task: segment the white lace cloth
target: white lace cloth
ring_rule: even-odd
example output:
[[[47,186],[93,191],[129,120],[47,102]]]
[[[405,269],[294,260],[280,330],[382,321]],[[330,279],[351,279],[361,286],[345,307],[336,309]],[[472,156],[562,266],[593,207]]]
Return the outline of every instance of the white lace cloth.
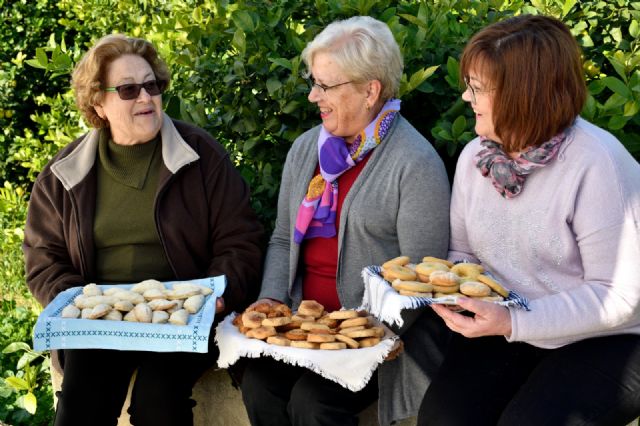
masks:
[[[237,314],[232,313],[217,326],[215,339],[220,351],[218,362],[219,368],[227,368],[234,363],[241,357],[256,358],[262,356],[269,356],[277,360],[293,365],[305,367],[326,378],[333,381],[354,392],[364,388],[379,364],[382,363],[393,347],[398,336],[388,330],[385,336],[378,345],[366,348],[335,350],[318,350],[272,345],[260,340],[247,338],[231,323]]]

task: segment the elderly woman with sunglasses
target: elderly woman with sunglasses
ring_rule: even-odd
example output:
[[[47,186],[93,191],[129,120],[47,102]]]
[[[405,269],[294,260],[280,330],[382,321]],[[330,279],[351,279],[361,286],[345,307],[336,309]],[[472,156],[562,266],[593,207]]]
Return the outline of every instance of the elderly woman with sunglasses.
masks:
[[[431,145],[400,114],[401,103],[397,98],[403,65],[399,47],[387,25],[370,17],[360,16],[332,23],[312,40],[301,54],[309,70],[310,92],[307,99],[317,106],[322,124],[301,135],[294,143],[287,157],[282,177],[275,230],[270,240],[259,302],[282,301],[296,309],[302,299],[315,299],[330,311],[361,306],[364,288],[361,272],[365,266],[381,263],[400,254],[419,260],[426,255],[445,256],[448,242],[449,184],[443,163]],[[264,358],[249,361],[242,383],[243,397],[252,425],[356,425],[358,413],[377,399],[380,387],[379,415],[382,423],[416,414],[420,400],[428,381],[426,372],[433,371],[441,357],[440,349],[449,336],[445,326],[425,318],[432,314],[429,310],[402,334],[406,352],[394,360],[385,362],[363,390],[353,392],[307,369]],[[421,311],[405,322],[410,325]]]
[[[33,187],[25,231],[24,247],[28,286],[39,302],[46,306],[62,290],[92,282],[117,284],[136,282],[146,279],[185,280],[225,274],[228,288],[215,305],[219,314],[242,308],[257,288],[253,288],[260,272],[262,228],[249,204],[249,190],[222,147],[201,129],[172,119],[163,112],[161,94],[169,86],[169,70],[148,41],[112,34],[99,40],[79,62],[73,74],[73,86],[78,107],[93,130],[62,149],[41,172]],[[62,389],[59,393],[55,425],[114,425],[120,413],[133,372],[137,370],[129,411],[132,423],[138,425],[192,425],[191,389],[201,374],[215,362],[217,350],[211,335],[208,353],[168,353],[86,349],[60,351],[60,363],[64,370]]]
[[[424,425],[626,425],[640,414],[640,166],[613,135],[579,117],[586,95],[580,49],[568,28],[554,17],[523,15],[490,25],[474,36],[465,48],[460,64],[467,86],[463,96],[476,114],[475,130],[479,136],[465,147],[458,161],[452,193],[450,260],[466,259],[480,263],[505,286],[530,299],[530,311],[466,298],[457,300],[466,313],[458,313],[441,306],[432,307],[455,333],[441,369],[426,393],[417,423]]]

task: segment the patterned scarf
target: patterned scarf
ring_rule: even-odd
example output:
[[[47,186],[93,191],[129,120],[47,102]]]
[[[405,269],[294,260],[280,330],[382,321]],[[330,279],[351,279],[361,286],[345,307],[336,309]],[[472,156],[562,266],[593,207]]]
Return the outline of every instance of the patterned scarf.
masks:
[[[509,199],[517,196],[522,191],[525,180],[527,176],[550,162],[554,159],[562,143],[566,137],[565,133],[561,132],[539,146],[534,146],[523,152],[513,159],[504,152],[500,144],[481,136],[481,145],[486,147],[476,155],[476,166],[484,177],[489,177],[496,190],[504,197]]]
[[[300,244],[303,240],[318,237],[328,238],[336,235],[336,229],[335,222],[337,213],[338,195],[338,187],[337,178],[360,161],[372,150],[378,146],[388,131],[393,120],[400,109],[400,100],[393,99],[386,102],[378,115],[365,129],[358,134],[352,144],[347,144],[343,138],[335,136],[322,127],[318,140],[318,153],[320,169],[320,173],[313,178],[309,184],[307,193],[298,210],[295,226],[294,237],[294,242]]]

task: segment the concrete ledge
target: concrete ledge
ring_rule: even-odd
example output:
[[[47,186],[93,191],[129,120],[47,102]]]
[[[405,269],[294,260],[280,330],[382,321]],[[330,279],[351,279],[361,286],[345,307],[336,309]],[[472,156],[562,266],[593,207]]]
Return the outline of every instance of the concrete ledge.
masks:
[[[242,400],[240,391],[234,388],[230,377],[226,371],[212,368],[203,375],[196,384],[193,390],[193,399],[198,403],[194,409],[194,426],[225,426],[229,425],[240,426],[246,426],[250,425]],[[360,425],[367,426],[378,425],[377,418],[377,404],[373,404],[360,414]],[[131,385],[118,422],[118,426],[131,426],[127,409],[129,405]],[[54,392],[54,405],[56,402],[55,392],[61,390],[62,376],[52,368],[51,373]],[[395,424],[398,426],[412,426],[416,424],[415,419],[407,419]]]

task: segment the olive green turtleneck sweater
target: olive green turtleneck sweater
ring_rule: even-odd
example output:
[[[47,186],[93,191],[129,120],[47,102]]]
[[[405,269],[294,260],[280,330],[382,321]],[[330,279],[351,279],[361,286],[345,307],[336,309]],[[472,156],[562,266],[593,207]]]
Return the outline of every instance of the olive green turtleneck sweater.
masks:
[[[103,131],[100,138],[98,154],[96,208],[94,226],[97,278],[99,282],[110,282],[129,283],[151,278],[162,280],[169,280],[175,278],[164,252],[155,224],[154,215],[154,200],[157,190],[159,170],[161,163],[161,142],[159,137],[147,143],[130,146],[117,145],[110,138],[109,131]]]

